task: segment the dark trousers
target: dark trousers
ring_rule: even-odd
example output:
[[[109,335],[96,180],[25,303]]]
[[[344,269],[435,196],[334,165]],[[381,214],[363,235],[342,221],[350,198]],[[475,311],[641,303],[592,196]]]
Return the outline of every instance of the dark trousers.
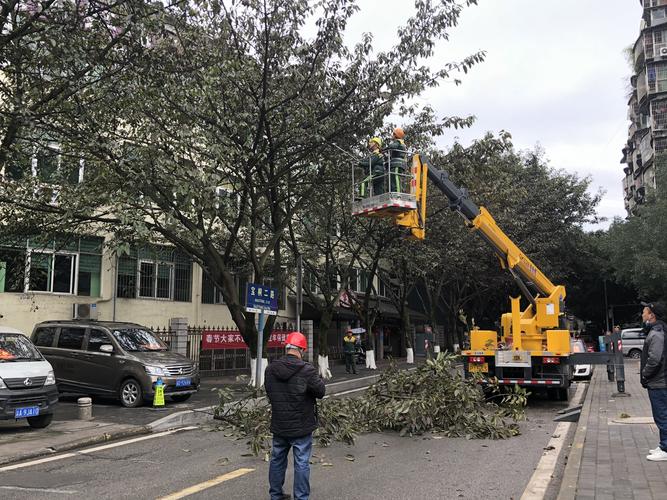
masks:
[[[281,500],[283,497],[283,487],[290,448],[293,450],[294,464],[293,500],[308,500],[310,493],[310,485],[309,481],[310,469],[310,461],[312,449],[312,433],[308,435],[296,438],[287,438],[274,435],[270,462],[269,467],[269,474],[270,496],[271,500]]]
[[[353,353],[346,353],[348,352],[344,353],[345,357],[346,368],[346,372],[350,373],[351,370],[355,375],[356,373],[355,354]]]
[[[652,409],[653,416],[655,423],[659,430],[660,444],[660,448],[667,453],[667,389],[654,389],[648,388],[648,394]]]

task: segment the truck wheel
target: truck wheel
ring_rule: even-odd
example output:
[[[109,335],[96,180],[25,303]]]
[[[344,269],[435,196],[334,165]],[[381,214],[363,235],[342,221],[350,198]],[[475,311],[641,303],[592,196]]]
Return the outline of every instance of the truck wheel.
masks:
[[[639,359],[641,356],[641,351],[636,349],[634,349],[629,352],[628,357],[632,359]]]
[[[556,399],[559,401],[568,401],[569,399],[569,389],[567,388],[561,388],[556,390],[557,391],[557,395]]]
[[[122,384],[119,391],[119,395],[121,403],[124,407],[133,408],[140,406],[143,402],[143,395],[141,385],[134,379],[127,379]]]
[[[44,414],[46,415],[41,415],[33,417],[28,417],[27,419],[28,423],[31,428],[40,429],[47,427],[51,423],[53,419],[53,414]]]

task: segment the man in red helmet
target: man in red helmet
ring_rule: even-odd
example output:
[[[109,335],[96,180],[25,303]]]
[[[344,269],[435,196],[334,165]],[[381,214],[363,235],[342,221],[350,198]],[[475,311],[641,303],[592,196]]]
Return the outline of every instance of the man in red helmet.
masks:
[[[271,428],[273,435],[273,442],[269,470],[270,500],[281,500],[291,497],[283,493],[283,487],[287,465],[289,450],[293,448],[294,464],[294,480],[293,491],[295,500],[308,500],[310,493],[309,475],[310,471],[310,460],[312,449],[312,433],[318,427],[316,400],[325,397],[325,385],[314,366],[302,360],[303,353],[307,348],[307,340],[301,332],[291,332],[286,339],[286,355],[268,365],[265,372],[265,388],[272,407]]]

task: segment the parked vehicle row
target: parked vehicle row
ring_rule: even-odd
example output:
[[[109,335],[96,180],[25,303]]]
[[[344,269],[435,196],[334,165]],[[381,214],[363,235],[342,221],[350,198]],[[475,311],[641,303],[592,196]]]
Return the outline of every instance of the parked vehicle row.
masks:
[[[30,427],[41,428],[48,426],[52,420],[59,392],[70,392],[118,398],[124,407],[135,408],[152,399],[158,379],[163,384],[165,395],[178,402],[183,402],[199,390],[200,378],[197,366],[185,356],[170,351],[167,345],[149,329],[134,323],[88,321],[46,321],[36,325],[29,339],[22,331],[0,326],[0,420],[13,420],[26,419]]]
[[[53,366],[60,391],[76,392],[118,398],[124,407],[138,407],[153,397],[158,379],[164,384],[164,393],[173,400],[183,402],[199,390],[200,378],[197,366],[185,356],[169,351],[167,345],[148,328],[133,323],[71,320],[43,322],[35,326],[32,335],[32,341]]]

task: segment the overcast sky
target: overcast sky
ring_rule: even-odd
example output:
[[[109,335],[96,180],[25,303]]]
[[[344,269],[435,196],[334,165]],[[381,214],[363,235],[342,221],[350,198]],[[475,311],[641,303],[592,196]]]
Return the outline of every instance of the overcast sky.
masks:
[[[438,140],[442,148],[451,143],[456,134],[464,144],[489,132],[505,129],[512,134],[515,146],[522,150],[540,144],[552,166],[592,177],[591,191],[604,190],[605,194],[598,208],[599,215],[610,219],[599,227],[606,228],[614,216],[625,216],[621,181],[624,176],[620,162],[621,150],[627,138],[627,95],[631,71],[624,55],[624,48],[634,43],[638,35],[642,9],[638,0],[479,0],[479,4],[466,9],[457,28],[453,30],[449,41],[438,47],[438,60],[450,61],[479,50],[487,51],[487,59],[463,77],[463,85],[446,84],[426,94],[422,100],[429,103],[442,115],[476,115],[477,123],[468,131],[454,131]],[[349,26],[348,34],[353,38],[360,32],[373,32],[377,48],[386,48],[393,43],[394,26],[400,22],[400,15],[411,2],[392,0],[360,0],[361,11]]]

